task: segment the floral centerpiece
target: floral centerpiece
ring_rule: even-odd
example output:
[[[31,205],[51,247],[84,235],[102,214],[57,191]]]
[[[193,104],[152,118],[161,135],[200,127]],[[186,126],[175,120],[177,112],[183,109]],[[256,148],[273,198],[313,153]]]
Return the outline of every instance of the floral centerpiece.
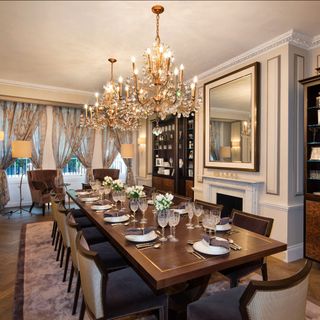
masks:
[[[129,187],[126,189],[126,193],[127,193],[129,199],[139,199],[146,196],[145,192],[143,191],[144,187],[142,186],[137,185],[135,186]]]
[[[155,207],[157,211],[160,211],[165,210],[170,208],[170,207],[173,203],[173,201],[172,201],[174,197],[172,194],[168,193],[164,194],[166,195],[160,194],[158,194],[155,199],[154,202]]]
[[[113,184],[113,180],[112,177],[108,176],[106,176],[105,178],[104,176],[104,181],[102,182],[103,186],[111,188]]]
[[[112,184],[112,189],[115,191],[122,191],[124,189],[124,185],[122,181],[118,179],[119,180],[114,180]]]

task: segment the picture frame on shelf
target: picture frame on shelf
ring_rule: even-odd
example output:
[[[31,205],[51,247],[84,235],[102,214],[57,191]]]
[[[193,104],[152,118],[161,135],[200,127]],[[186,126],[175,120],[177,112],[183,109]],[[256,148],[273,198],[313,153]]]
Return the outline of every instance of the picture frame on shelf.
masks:
[[[163,158],[156,158],[155,161],[156,166],[158,166],[158,167],[163,165]]]
[[[312,147],[311,151],[310,160],[320,160],[320,147]]]

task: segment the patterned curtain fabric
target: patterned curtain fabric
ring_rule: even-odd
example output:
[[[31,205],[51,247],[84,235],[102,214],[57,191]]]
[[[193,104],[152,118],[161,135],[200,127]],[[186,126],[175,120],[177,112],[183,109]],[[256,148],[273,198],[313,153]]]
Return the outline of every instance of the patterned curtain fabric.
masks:
[[[83,139],[81,141],[80,146],[76,149],[74,149],[74,153],[78,158],[79,160],[86,169],[86,182],[90,181],[90,179],[93,179],[92,164],[95,136],[95,130],[93,129],[85,129],[85,130],[79,127],[77,127],[79,134],[83,134],[79,131],[83,130],[84,131],[83,135]]]
[[[14,162],[11,155],[12,151],[11,144],[13,140],[31,140],[39,119],[38,118],[40,110],[45,110],[44,106],[33,104],[8,101],[0,101],[0,130],[4,132],[4,141],[0,141],[0,208],[6,205],[10,199],[7,178],[5,170]]]
[[[107,126],[102,132],[102,152],[103,168],[110,168],[113,162],[117,155],[120,150],[120,146],[118,137],[115,131]]]

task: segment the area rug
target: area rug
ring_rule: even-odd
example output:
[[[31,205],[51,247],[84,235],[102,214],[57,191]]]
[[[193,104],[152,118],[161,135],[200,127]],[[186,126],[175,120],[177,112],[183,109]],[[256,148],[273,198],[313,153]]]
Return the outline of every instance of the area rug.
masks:
[[[14,320],[47,320],[51,319],[60,320],[69,320],[78,319],[79,315],[79,310],[75,316],[71,316],[71,307],[73,303],[74,292],[67,293],[67,282],[63,283],[62,280],[63,272],[56,260],[56,253],[51,245],[51,238],[50,238],[52,222],[46,222],[32,223],[24,225],[21,232],[17,279],[15,291],[15,301]],[[228,289],[230,284],[221,276],[214,274],[212,280],[204,294],[206,296],[219,291]],[[309,301],[307,302],[306,317],[307,320],[320,320],[320,307]],[[250,279],[261,279],[257,273],[243,281],[245,285]],[[155,319],[153,316],[141,316],[138,320],[148,320]],[[79,306],[81,300],[79,298]]]

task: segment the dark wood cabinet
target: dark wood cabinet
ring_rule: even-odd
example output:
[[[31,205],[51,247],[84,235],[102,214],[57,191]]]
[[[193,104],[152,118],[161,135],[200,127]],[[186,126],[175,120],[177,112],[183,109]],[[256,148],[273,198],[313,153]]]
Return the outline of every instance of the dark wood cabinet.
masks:
[[[304,251],[305,257],[316,261],[320,262],[320,75],[299,81],[304,85],[304,195]]]
[[[161,131],[161,134],[157,135],[153,134],[153,186],[160,190],[169,191],[178,194],[193,197],[194,163],[194,115],[187,118],[178,118],[173,116],[158,122],[154,121],[152,126],[153,130],[157,127],[159,127],[157,131]]]

